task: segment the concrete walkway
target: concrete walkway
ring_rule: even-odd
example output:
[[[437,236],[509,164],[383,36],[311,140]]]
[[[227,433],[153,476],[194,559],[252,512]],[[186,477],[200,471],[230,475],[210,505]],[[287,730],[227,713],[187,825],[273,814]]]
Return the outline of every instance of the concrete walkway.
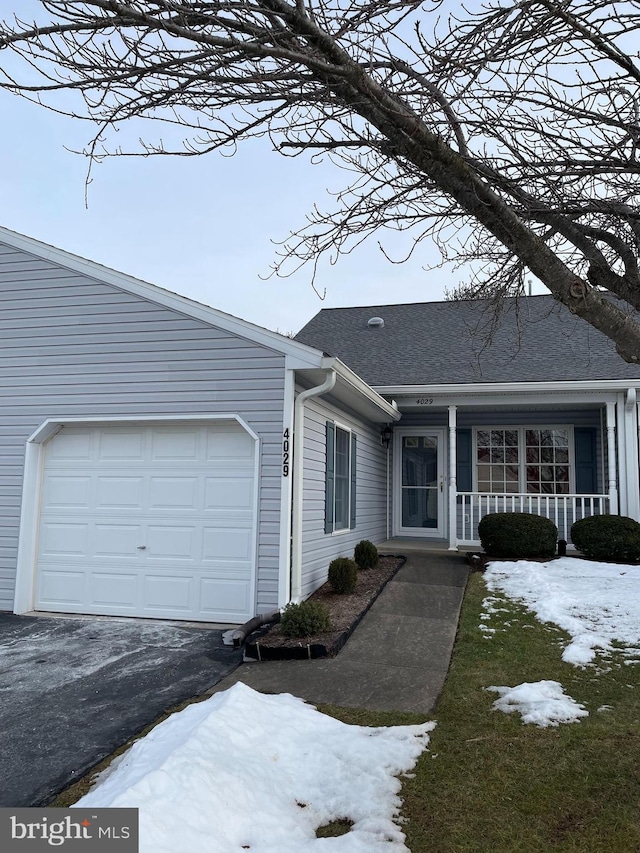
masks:
[[[245,663],[208,692],[213,693],[223,690],[240,681],[260,692],[271,693],[287,692],[313,703],[324,703],[376,711],[403,711],[429,714],[435,707],[447,674],[456,633],[460,609],[468,575],[467,563],[461,555],[411,552],[405,564],[375,602],[337,657],[331,659]]]

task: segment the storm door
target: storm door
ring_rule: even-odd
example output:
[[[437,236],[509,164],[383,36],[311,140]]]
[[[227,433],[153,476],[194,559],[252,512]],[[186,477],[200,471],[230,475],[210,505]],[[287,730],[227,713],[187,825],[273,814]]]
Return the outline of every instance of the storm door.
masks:
[[[415,430],[414,432],[398,434],[396,444],[396,534],[401,535],[440,538],[444,537],[444,479],[443,432],[438,430]]]

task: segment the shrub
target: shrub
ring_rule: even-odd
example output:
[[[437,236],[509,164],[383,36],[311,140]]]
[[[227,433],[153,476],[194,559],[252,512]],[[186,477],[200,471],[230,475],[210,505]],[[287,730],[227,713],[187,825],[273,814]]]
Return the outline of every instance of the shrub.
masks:
[[[365,570],[373,568],[377,565],[379,557],[377,548],[373,543],[368,540],[361,540],[356,546],[354,552],[354,560],[359,569]]]
[[[571,528],[571,538],[575,547],[586,556],[598,560],[636,561],[640,559],[640,524],[631,518],[614,515],[600,515],[581,519],[573,524]]]
[[[297,604],[288,604],[283,610],[280,621],[281,629],[285,636],[292,638],[312,636],[330,630],[331,626],[327,608],[320,602],[307,600]]]
[[[483,549],[488,556],[517,558],[536,557],[549,557],[555,555],[558,532],[552,521],[541,516],[525,513],[494,513],[483,516],[477,528]]]
[[[336,558],[329,564],[328,579],[333,591],[339,594],[352,593],[355,587],[357,579],[357,568],[356,564],[353,560],[346,558]]]

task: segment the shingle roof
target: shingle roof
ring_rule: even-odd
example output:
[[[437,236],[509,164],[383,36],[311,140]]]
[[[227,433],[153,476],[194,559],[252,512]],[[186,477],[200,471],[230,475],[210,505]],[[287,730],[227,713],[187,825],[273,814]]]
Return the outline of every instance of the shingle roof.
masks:
[[[339,358],[372,386],[431,384],[640,378],[640,366],[627,364],[618,356],[612,343],[594,328],[546,295],[505,300],[502,318],[494,334],[489,337],[493,308],[488,301],[474,300],[326,309],[319,312],[298,334],[295,339]],[[368,319],[378,316],[384,319],[384,327],[369,328]]]

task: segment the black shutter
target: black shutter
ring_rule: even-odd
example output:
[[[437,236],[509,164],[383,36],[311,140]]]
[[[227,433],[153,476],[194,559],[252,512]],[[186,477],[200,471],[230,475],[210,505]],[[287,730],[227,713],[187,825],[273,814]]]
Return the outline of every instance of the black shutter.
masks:
[[[357,474],[357,442],[355,433],[351,433],[350,475],[351,479],[350,498],[350,529],[356,528],[356,496]]]
[[[586,428],[576,427],[574,431],[575,461],[575,473],[576,493],[581,494],[595,494],[597,490],[596,437],[596,429],[591,427]]]
[[[457,429],[457,450],[456,454],[457,468],[457,491],[462,492],[471,492],[473,488],[472,429]]]
[[[334,476],[335,454],[335,425],[327,420],[326,425],[326,457],[325,470],[326,474],[325,491],[325,533],[332,533],[334,528]]]

